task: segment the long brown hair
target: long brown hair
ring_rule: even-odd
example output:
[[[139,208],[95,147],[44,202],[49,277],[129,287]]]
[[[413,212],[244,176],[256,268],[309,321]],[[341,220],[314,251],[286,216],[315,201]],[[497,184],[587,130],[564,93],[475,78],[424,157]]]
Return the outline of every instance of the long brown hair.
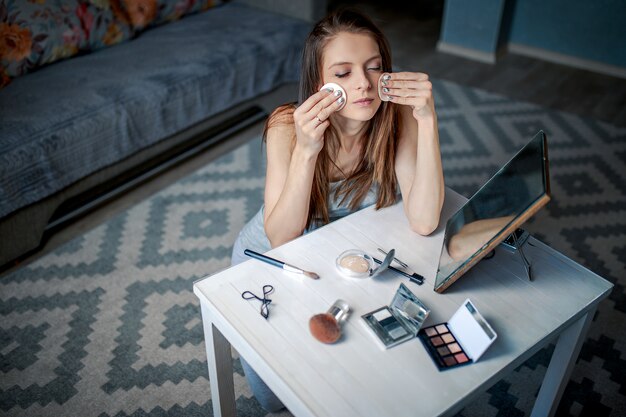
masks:
[[[350,198],[349,209],[356,210],[366,196],[373,183],[378,185],[376,209],[392,205],[395,201],[398,187],[394,169],[400,118],[397,105],[382,101],[381,106],[364,131],[360,161],[355,170],[337,188],[333,198],[342,198],[338,204],[342,205]],[[391,55],[388,43],[384,35],[369,18],[357,11],[346,9],[341,9],[332,13],[317,23],[306,39],[302,56],[301,76],[299,86],[299,105],[315,93],[321,84],[323,51],[327,43],[341,32],[364,34],[371,36],[377,43],[381,55],[382,71],[391,72]],[[334,161],[338,153],[340,144],[338,132],[331,124],[325,133],[324,145],[317,158],[313,180],[307,224],[307,228],[312,224],[324,224],[329,222],[328,202],[331,180],[330,176],[332,167],[337,167]],[[264,140],[269,128],[277,124],[293,124],[293,115],[296,105],[292,103],[278,107],[269,117],[264,130]],[[291,145],[295,147],[295,134]]]

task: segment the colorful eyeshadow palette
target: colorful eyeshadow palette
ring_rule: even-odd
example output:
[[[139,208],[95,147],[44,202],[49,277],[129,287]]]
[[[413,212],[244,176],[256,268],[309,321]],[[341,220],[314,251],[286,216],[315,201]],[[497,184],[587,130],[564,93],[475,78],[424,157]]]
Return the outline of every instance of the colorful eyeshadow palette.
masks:
[[[439,370],[444,370],[475,362],[497,338],[496,334],[468,298],[448,322],[421,329],[418,335]]]
[[[446,324],[441,324],[423,329],[418,333],[421,340],[440,370],[447,369],[458,366],[467,364],[472,362],[454,336],[450,331]]]

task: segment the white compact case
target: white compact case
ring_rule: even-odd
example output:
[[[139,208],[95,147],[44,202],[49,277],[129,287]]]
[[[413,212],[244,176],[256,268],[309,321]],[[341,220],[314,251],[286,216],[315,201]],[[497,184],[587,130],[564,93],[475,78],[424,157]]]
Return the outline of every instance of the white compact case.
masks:
[[[497,334],[478,311],[468,298],[448,322],[448,326],[455,337],[459,342],[472,361],[476,362],[493,342],[497,339]]]

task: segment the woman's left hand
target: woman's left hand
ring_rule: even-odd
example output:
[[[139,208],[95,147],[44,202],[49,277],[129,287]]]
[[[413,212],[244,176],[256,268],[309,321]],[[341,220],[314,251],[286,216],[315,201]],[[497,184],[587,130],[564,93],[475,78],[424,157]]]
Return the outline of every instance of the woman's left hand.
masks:
[[[416,72],[398,72],[389,74],[390,78],[382,80],[383,87],[382,91],[385,96],[389,97],[391,102],[411,106],[413,115],[418,122],[425,119],[431,118],[435,115],[434,104],[434,99],[432,91],[432,85],[427,74]]]

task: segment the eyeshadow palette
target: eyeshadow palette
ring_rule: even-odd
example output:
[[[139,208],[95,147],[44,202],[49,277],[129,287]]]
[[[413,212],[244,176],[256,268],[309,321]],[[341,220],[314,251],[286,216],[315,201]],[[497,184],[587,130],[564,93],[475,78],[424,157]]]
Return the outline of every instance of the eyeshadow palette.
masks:
[[[421,340],[440,370],[454,367],[471,363],[471,361],[446,324],[437,325],[422,329],[419,334]]]
[[[373,331],[377,338],[385,349],[416,337],[421,326],[430,312],[423,304],[404,284],[401,283],[390,305],[391,306],[384,306],[362,316],[369,329]]]
[[[438,324],[423,329],[417,334],[440,371],[475,362],[495,340],[497,336],[495,332],[478,311],[468,298],[447,323]]]

